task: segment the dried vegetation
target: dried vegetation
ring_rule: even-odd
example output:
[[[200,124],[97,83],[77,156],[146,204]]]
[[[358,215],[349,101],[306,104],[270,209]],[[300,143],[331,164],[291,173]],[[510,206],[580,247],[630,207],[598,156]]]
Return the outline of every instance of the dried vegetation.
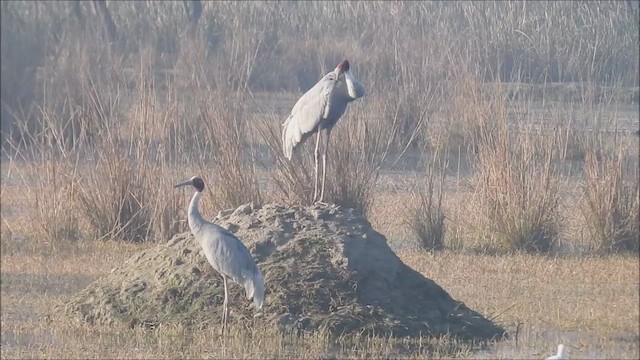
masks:
[[[601,297],[629,314],[607,311],[605,302],[581,303],[588,299],[563,261],[512,253],[517,252],[604,256],[585,260],[581,272],[609,273],[624,290],[636,286],[628,270],[638,257],[639,221],[637,109],[640,93],[638,35],[639,7],[635,2],[243,2],[221,1],[203,3],[200,11],[189,1],[144,2],[4,1],[1,5],[1,71],[3,356],[75,356],[250,357],[270,349],[264,342],[278,342],[271,357],[319,357],[338,346],[340,356],[395,356],[389,341],[366,339],[334,345],[320,336],[304,340],[264,336],[249,348],[241,338],[249,333],[239,329],[226,354],[208,351],[209,338],[180,329],[159,329],[150,337],[145,333],[101,332],[98,340],[73,325],[53,327],[54,337],[101,344],[88,350],[77,344],[43,346],[42,351],[22,342],[22,328],[50,339],[49,324],[24,319],[23,308],[43,316],[62,297],[51,295],[50,285],[71,284],[64,296],[88,284],[86,280],[65,277],[86,271],[91,279],[106,272],[137,248],[132,243],[164,241],[185,230],[185,196],[171,185],[196,173],[209,183],[203,211],[210,214],[250,202],[308,203],[313,187],[310,145],[301,147],[295,167],[280,155],[280,125],[296,98],[343,58],[350,59],[355,75],[367,88],[367,97],[352,104],[333,133],[326,200],[358,209],[393,243],[419,242],[427,249],[444,249],[441,262],[422,254],[411,264],[425,274],[446,268],[432,279],[467,286],[471,293],[460,290],[456,297],[483,300],[471,306],[507,314],[499,321],[581,329],[584,324],[599,331],[638,316],[636,308],[625,299]],[[515,315],[497,296],[510,296],[522,304],[527,293],[558,291],[544,283],[488,297],[485,289],[500,286],[481,275],[486,271],[504,274],[533,265],[522,277],[549,278],[550,268],[565,272],[570,295],[550,302],[557,313],[578,309],[592,315],[571,322],[560,316],[541,325],[521,311]],[[446,339],[406,356],[472,356],[469,347]],[[468,267],[446,265],[457,260],[468,263],[486,262],[488,268],[474,272],[478,279],[459,280]],[[608,355],[638,357],[637,333],[628,352]],[[29,281],[8,278],[13,274],[40,274]],[[494,258],[485,253],[513,254]],[[543,354],[515,353],[527,357]]]

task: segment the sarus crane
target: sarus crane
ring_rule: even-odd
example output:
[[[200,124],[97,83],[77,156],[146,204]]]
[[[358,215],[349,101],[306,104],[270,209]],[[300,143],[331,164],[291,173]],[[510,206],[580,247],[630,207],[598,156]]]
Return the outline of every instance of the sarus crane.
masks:
[[[174,186],[174,188],[190,185],[194,187],[196,191],[191,200],[188,210],[188,223],[191,231],[195,238],[201,246],[209,263],[223,278],[224,294],[222,325],[222,334],[224,335],[227,323],[228,309],[228,296],[227,279],[229,278],[238,284],[244,287],[247,299],[253,299],[253,303],[256,309],[261,309],[264,301],[265,290],[263,277],[250,253],[240,240],[230,232],[222,227],[203,219],[199,211],[199,201],[205,186],[202,178],[195,176],[190,179]]]
[[[315,149],[315,170],[313,202],[323,202],[326,176],[326,166],[329,138],[333,127],[344,113],[348,104],[365,95],[365,89],[351,74],[348,60],[343,60],[335,69],[324,76],[296,102],[290,114],[283,124],[282,142],[284,155],[290,161],[295,147],[314,134],[317,134]],[[321,139],[324,144],[322,151],[322,179],[320,192],[318,198],[318,171]],[[344,74],[346,87],[340,85],[341,74]]]

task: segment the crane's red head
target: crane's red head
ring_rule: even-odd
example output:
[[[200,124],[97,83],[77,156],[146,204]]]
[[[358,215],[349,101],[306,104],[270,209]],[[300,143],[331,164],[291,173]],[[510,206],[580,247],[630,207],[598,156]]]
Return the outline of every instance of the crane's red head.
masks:
[[[339,63],[336,69],[338,70],[339,74],[340,74],[349,70],[350,66],[348,60],[347,61],[346,59]]]
[[[202,192],[205,186],[203,179],[197,176],[195,176],[191,178],[191,179],[176,185],[173,187],[175,188],[188,185],[192,185],[198,192]]]

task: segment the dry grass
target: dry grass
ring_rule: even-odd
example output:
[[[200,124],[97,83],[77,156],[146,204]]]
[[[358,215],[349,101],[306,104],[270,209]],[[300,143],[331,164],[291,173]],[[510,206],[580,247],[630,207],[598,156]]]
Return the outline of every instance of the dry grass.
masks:
[[[505,256],[478,255],[474,254],[463,255],[448,252],[437,255],[425,253],[407,254],[403,258],[409,265],[445,287],[455,297],[467,299],[466,304],[502,322],[510,323],[519,320],[532,327],[539,328],[594,332],[603,336],[619,333],[633,333],[638,330],[638,309],[633,305],[638,302],[637,287],[638,268],[632,265],[636,258],[624,256],[602,258],[598,257],[542,257],[524,254]],[[476,296],[480,286],[488,286],[489,290],[481,297]],[[615,301],[616,305],[606,305],[610,301]]]
[[[530,135],[522,133],[513,136],[503,129],[498,131],[496,136],[483,141],[479,153],[478,169],[476,175],[478,180],[477,193],[481,207],[486,215],[485,225],[488,230],[486,236],[493,237],[492,242],[500,249],[509,251],[520,250],[531,252],[548,252],[557,240],[560,215],[558,211],[559,199],[558,179],[551,163],[551,146],[549,142],[541,141]]]
[[[445,163],[447,155],[441,155],[436,151],[432,156],[430,161],[426,161],[425,176],[424,183],[420,189],[412,194],[414,198],[408,209],[409,213],[406,217],[406,226],[411,229],[421,248],[428,251],[435,250],[442,250],[444,246],[445,233],[446,229],[445,224],[445,214],[443,204],[444,186],[447,164]]]
[[[631,257],[584,258],[551,258],[528,255],[495,256],[448,253],[435,255],[412,253],[402,257],[409,265],[441,284],[456,298],[464,299],[465,303],[504,324],[513,337],[519,328],[520,336],[519,345],[515,338],[500,346],[512,352],[501,355],[508,357],[542,357],[538,347],[540,339],[551,353],[559,341],[568,344],[571,357],[632,357],[638,354],[638,278],[637,258]],[[625,354],[613,354],[619,350],[629,351]]]
[[[592,246],[595,252],[612,252],[629,251],[637,254],[640,250],[640,192],[637,166],[627,166],[628,160],[624,160],[623,147],[619,145],[613,154],[605,154],[592,142],[587,143],[585,151],[586,155],[585,167],[586,181],[584,185],[585,197],[581,208],[589,234]]]

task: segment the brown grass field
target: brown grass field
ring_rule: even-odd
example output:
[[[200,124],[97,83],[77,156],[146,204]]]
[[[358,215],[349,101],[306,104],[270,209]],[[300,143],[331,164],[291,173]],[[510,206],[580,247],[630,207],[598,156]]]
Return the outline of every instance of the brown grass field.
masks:
[[[205,2],[199,20],[187,16],[194,2],[106,2],[107,10],[88,2],[58,1],[2,2],[2,45],[1,264],[1,358],[9,358],[452,358],[547,358],[563,342],[570,358],[640,358],[640,275],[639,104],[638,5],[634,2]],[[93,326],[74,322],[54,310],[67,299],[135,254],[185,230],[187,196],[171,186],[197,173],[210,183],[202,203],[204,218],[248,202],[306,204],[313,191],[312,145],[304,144],[293,167],[280,152],[280,126],[297,98],[342,58],[350,59],[355,76],[367,87],[367,96],[353,103],[332,133],[327,195],[329,201],[361,210],[404,262],[444,288],[450,295],[505,328],[510,338],[485,344],[463,342],[454,338],[394,339],[353,335],[334,339],[322,333],[297,338],[268,328],[234,328],[224,340],[213,327],[198,332],[176,326],[160,326],[155,329]]]

